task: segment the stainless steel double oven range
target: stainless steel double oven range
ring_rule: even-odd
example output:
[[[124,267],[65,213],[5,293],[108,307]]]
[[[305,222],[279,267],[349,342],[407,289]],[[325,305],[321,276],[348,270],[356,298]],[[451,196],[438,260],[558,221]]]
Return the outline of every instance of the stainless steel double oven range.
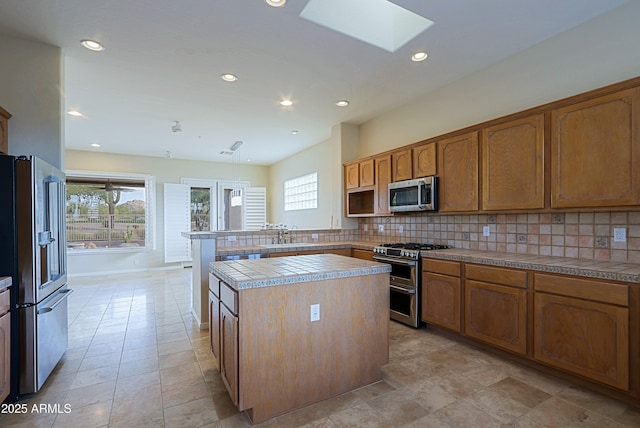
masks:
[[[421,263],[420,251],[444,249],[449,248],[448,246],[430,244],[408,243],[394,243],[392,244],[382,244],[373,248],[375,261],[390,264],[392,268],[390,275],[390,318],[416,328],[420,325],[419,312],[420,305]]]

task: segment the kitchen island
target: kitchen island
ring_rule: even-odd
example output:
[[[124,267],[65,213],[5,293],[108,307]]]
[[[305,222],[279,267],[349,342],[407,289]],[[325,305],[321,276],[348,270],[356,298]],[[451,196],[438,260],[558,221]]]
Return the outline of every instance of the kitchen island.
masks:
[[[331,254],[318,254],[292,257],[214,262],[210,264],[210,301],[212,349],[219,364],[221,377],[234,403],[241,410],[246,410],[253,424],[382,380],[382,366],[388,363],[389,287],[389,265]]]

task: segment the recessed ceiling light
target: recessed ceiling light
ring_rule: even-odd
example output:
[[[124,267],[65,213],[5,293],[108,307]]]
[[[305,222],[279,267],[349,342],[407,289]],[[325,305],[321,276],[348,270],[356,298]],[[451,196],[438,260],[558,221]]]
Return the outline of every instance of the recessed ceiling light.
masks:
[[[286,2],[286,0],[265,0],[265,2],[269,5],[273,7],[279,7],[283,6]]]
[[[297,130],[293,130],[291,131],[292,135],[296,135],[300,132]]]
[[[89,145],[92,147],[97,148],[101,147],[101,145],[97,143],[93,143]]]
[[[86,40],[81,40],[81,44],[86,48],[93,51],[102,51],[105,49],[103,45],[102,44],[98,42],[93,40],[85,39]]]
[[[76,110],[71,110],[67,112],[69,113],[68,114],[75,117],[82,117],[83,115],[82,113]]]
[[[221,77],[224,81],[229,82],[234,82],[238,80],[238,78],[236,75],[229,73],[224,73],[226,74],[222,74]]]
[[[428,56],[426,52],[418,52],[413,55],[412,54],[411,60],[415,62],[420,62],[425,60]]]
[[[291,106],[294,104],[292,100],[288,99],[282,99],[280,103],[281,105],[286,107]]]
[[[349,101],[347,100],[340,100],[336,102],[336,105],[340,107],[345,107],[349,105]]]

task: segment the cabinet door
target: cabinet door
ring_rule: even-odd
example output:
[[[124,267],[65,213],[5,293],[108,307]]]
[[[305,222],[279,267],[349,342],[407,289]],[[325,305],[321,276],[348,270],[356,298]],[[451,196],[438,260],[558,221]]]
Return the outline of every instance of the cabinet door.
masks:
[[[534,307],[534,358],[550,365],[572,372],[626,391],[629,389],[629,312],[627,308],[536,292]]]
[[[572,105],[552,111],[551,156],[551,184],[552,188],[551,203],[552,208],[577,207],[625,206],[640,204],[640,198],[640,111],[640,88],[634,88]]]
[[[10,378],[11,374],[10,369],[10,348],[11,344],[10,317],[10,313],[7,313],[0,318],[0,404],[10,394]]]
[[[377,178],[376,189],[376,193],[374,211],[375,214],[389,214],[388,193],[388,185],[391,181],[391,156],[387,155],[375,159],[375,173]]]
[[[359,170],[360,186],[371,186],[375,184],[374,165],[374,160],[370,159],[365,161],[360,162],[359,166]]]
[[[393,166],[392,170],[394,182],[411,179],[413,175],[412,172],[412,160],[411,149],[407,149],[392,153],[391,157],[392,157]]]
[[[2,112],[0,108],[0,153],[8,154],[8,121],[1,114]]]
[[[527,317],[526,290],[467,280],[465,284],[465,334],[488,343],[525,355],[527,342],[526,335],[526,327]]]
[[[374,255],[373,251],[368,250],[352,249],[351,257],[352,257],[364,260],[373,261],[373,255]]]
[[[234,404],[237,406],[239,401],[238,388],[238,318],[232,314],[226,306],[221,303],[220,308],[220,373],[224,384]]]
[[[421,313],[423,321],[442,326],[457,332],[461,332],[461,282],[460,278],[425,272],[424,271],[422,281],[422,308]]]
[[[438,155],[439,189],[440,195],[439,200],[440,212],[473,211],[478,210],[478,141],[477,132],[470,133],[438,142]]]
[[[544,116],[540,114],[534,116],[501,124],[487,128],[482,131],[482,173],[483,203],[481,207],[485,210],[507,210],[544,208]]]
[[[220,370],[220,303],[218,298],[211,292],[209,292],[209,327],[210,345],[210,349],[216,361],[216,367],[219,372]]]
[[[418,178],[436,175],[436,143],[430,143],[413,148],[413,178]]]
[[[346,189],[351,189],[356,188],[360,186],[359,179],[359,163],[352,163],[354,164],[345,165],[345,185]]]

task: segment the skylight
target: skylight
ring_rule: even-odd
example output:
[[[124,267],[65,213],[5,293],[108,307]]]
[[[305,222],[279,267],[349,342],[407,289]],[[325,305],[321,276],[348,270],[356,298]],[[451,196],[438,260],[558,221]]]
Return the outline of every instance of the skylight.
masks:
[[[394,52],[433,24],[432,21],[386,0],[310,0],[301,13],[300,17],[354,38],[378,47],[390,52]]]

